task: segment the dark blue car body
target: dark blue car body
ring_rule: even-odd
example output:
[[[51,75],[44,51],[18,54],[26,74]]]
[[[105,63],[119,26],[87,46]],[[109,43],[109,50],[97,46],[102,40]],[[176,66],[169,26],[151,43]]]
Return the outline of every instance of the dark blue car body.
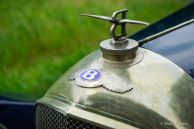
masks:
[[[176,64],[184,70],[192,77],[194,78],[194,22],[190,22],[190,23],[180,27],[171,32],[168,33],[160,36],[150,41],[142,43],[140,43],[141,46],[157,53],[167,58]],[[188,5],[182,9],[163,19],[159,21],[145,29],[130,37],[131,38],[136,40],[139,41],[145,38],[174,27],[188,21],[194,20],[194,4],[192,1],[192,3]]]

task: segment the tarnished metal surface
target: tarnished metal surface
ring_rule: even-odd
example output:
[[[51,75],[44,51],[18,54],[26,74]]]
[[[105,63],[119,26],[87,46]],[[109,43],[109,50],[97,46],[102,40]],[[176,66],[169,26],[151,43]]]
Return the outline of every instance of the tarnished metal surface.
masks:
[[[61,77],[50,89],[44,97],[39,102],[49,106],[56,110],[80,120],[85,121],[103,128],[133,129],[133,128],[156,129],[194,129],[194,80],[186,73],[176,65],[165,58],[157,54],[143,48],[139,48],[143,53],[144,59],[134,65],[130,65],[127,63],[119,63],[103,61],[98,61],[101,57],[102,53],[98,51],[91,54],[82,60]],[[117,78],[122,79],[122,82],[128,82],[133,88],[133,90],[120,94],[108,90],[102,87],[91,88],[81,87],[77,85],[73,79],[69,80],[73,73],[86,68],[98,68],[109,73]],[[107,83],[113,85],[117,83],[117,79],[107,76]],[[121,88],[126,86],[126,84],[118,85],[117,86]]]
[[[129,67],[138,63],[143,59],[143,53],[140,49],[137,53],[137,55],[134,59],[125,61],[126,62],[115,62],[107,60],[102,57],[98,58],[97,62],[101,64],[102,64],[102,65],[95,67],[80,69],[82,70],[77,71],[70,76],[69,80],[75,81],[75,84],[82,87],[87,87],[91,88],[98,87],[103,87],[111,91],[119,93],[123,93],[133,89],[132,84],[131,86],[131,81],[127,79],[125,75],[121,76],[115,76],[115,73],[110,72],[110,71],[102,68],[103,64],[109,65],[116,67],[119,71],[125,66]],[[97,80],[89,79],[84,79],[81,76],[83,72],[87,71],[87,70],[91,71],[95,70],[99,72],[100,75],[99,76]],[[115,81],[114,82],[113,84],[110,80],[110,79]],[[122,84],[122,88],[121,86]]]
[[[130,39],[126,39],[125,41],[119,41],[119,42],[116,46],[115,44],[117,43],[111,43],[116,41],[113,41],[113,39],[107,39],[109,40],[105,40],[100,43],[100,48],[103,53],[103,58],[104,58],[108,60],[115,61],[121,61],[119,62],[124,61],[134,59],[136,55],[136,51],[138,50],[138,42],[134,40]]]

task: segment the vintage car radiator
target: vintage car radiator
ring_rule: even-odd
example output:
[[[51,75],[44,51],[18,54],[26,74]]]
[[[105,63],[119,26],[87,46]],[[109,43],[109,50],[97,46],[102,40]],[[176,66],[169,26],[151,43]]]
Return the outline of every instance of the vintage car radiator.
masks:
[[[66,115],[64,115],[57,111],[49,107],[42,104],[37,104],[36,107],[36,129],[100,129],[100,128],[95,126],[88,123],[83,122],[79,120],[77,120]]]
[[[194,104],[194,83],[193,78],[182,69],[170,60],[154,52],[139,46],[139,42],[132,39],[128,39],[125,26],[127,24],[148,24],[144,22],[126,19],[127,9],[115,11],[111,17],[88,14],[81,14],[84,16],[100,19],[112,23],[110,30],[112,38],[104,40],[100,43],[100,50],[91,53],[74,66],[58,79],[42,98],[37,101],[36,112],[36,129],[94,129],[98,128],[121,129],[194,129],[194,114],[193,110]],[[175,51],[179,52],[179,48],[185,45],[178,45],[178,47],[172,47],[173,42],[169,42],[168,39],[164,40],[167,44],[171,44],[171,48],[167,49],[178,49]],[[173,29],[194,22],[192,20],[170,29]],[[117,35],[116,30],[117,26],[121,28],[121,34]],[[117,18],[117,15],[122,15],[121,19]],[[169,30],[162,33],[164,34],[173,30]],[[191,45],[184,49],[186,51]],[[173,37],[178,41],[177,36]],[[187,43],[192,43],[192,41],[188,41]],[[155,42],[152,45],[154,46]]]

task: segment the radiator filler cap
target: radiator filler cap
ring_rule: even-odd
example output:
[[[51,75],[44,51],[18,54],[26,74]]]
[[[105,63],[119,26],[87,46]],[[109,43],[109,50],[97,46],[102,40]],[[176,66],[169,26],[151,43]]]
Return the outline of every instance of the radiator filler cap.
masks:
[[[128,38],[126,31],[126,24],[133,24],[148,25],[148,23],[134,20],[126,19],[127,9],[122,9],[124,10],[115,11],[112,15],[112,17],[95,15],[89,14],[82,14],[82,16],[86,16],[94,18],[99,19],[106,21],[108,21],[113,24],[112,25],[110,29],[110,33],[112,37],[113,38],[105,40],[100,43],[100,48],[103,53],[103,58],[108,60],[115,61],[124,61],[133,59],[136,55],[136,51],[138,50],[138,42],[134,40]],[[119,25],[121,28],[121,34],[119,35],[116,34],[116,29]],[[121,15],[121,19],[117,19],[117,17],[120,13]]]

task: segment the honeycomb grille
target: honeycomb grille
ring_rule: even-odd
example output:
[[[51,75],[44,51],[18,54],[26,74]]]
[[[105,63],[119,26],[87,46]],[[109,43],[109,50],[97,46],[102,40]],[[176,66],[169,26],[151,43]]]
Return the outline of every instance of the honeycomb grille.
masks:
[[[77,120],[66,115],[64,115],[59,112],[58,112],[51,108],[41,104],[37,104],[36,107],[36,129],[102,129],[100,128],[95,126],[88,123],[83,122],[79,120]]]

